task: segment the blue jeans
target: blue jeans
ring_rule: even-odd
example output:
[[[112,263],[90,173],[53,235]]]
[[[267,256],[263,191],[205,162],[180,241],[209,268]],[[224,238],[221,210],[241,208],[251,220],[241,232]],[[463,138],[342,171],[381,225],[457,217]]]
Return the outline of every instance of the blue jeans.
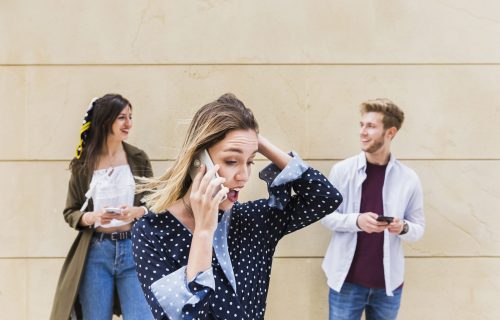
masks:
[[[79,300],[82,306],[83,318],[94,320],[108,320],[112,319],[112,311],[115,287],[119,297],[120,305],[124,320],[134,320],[153,319],[152,315],[140,285],[135,268],[132,252],[132,244],[130,239],[120,240],[100,239],[94,236],[91,241],[86,263],[79,290]]]
[[[397,319],[398,312],[403,288],[401,287],[393,291],[394,296],[386,296],[386,289],[373,289],[345,282],[342,287],[340,293],[330,288],[329,295],[329,320],[360,320],[364,310],[366,320],[388,320]]]

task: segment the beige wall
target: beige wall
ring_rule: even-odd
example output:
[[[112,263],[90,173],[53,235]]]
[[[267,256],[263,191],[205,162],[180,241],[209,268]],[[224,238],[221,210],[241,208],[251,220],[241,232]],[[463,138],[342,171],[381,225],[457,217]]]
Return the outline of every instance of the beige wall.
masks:
[[[5,319],[47,319],[57,278],[64,257],[76,233],[64,224],[61,214],[68,180],[67,163],[73,155],[81,119],[90,98],[109,92],[120,92],[134,104],[135,126],[130,141],[146,150],[154,161],[155,172],[160,173],[176,155],[183,132],[196,108],[230,90],[254,110],[264,134],[281,147],[298,151],[302,157],[326,174],[333,163],[358,152],[358,103],[367,98],[390,97],[404,108],[408,118],[394,144],[394,153],[420,175],[424,187],[427,227],[424,239],[406,247],[406,285],[399,319],[499,319],[500,307],[495,298],[500,290],[500,239],[499,235],[500,191],[500,148],[498,143],[500,112],[500,4],[494,0],[351,1],[301,0],[257,1],[214,0],[204,1],[86,1],[82,2],[5,0],[0,2],[0,94],[2,98],[0,124],[0,219],[4,227],[0,235],[0,309]],[[330,236],[318,223],[285,238],[276,251],[266,319],[325,319],[327,314],[327,289],[320,264]],[[266,190],[255,174],[243,196],[247,199],[264,195]],[[255,169],[266,165],[261,158]]]

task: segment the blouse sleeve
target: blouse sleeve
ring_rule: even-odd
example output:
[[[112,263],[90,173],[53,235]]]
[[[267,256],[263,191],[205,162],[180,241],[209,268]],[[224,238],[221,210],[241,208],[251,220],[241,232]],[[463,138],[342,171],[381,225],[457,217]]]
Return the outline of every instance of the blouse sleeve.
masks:
[[[186,266],[179,266],[165,255],[160,253],[156,248],[155,241],[147,236],[149,227],[146,222],[146,218],[134,225],[132,233],[134,259],[140,283],[155,319],[193,319],[198,318],[200,314],[208,313],[209,309],[208,299],[210,294],[215,289],[215,283],[212,268],[198,274],[191,282],[187,282],[186,271]]]
[[[281,172],[276,165],[272,164],[262,170],[259,177],[266,182],[268,186],[269,197],[267,205],[270,207],[269,223],[266,224],[269,230],[276,235],[276,241],[285,235],[302,228],[320,219],[329,213],[333,212],[342,202],[342,197],[338,190],[334,188],[325,176],[318,171],[310,167],[302,161],[298,155],[292,153],[293,158],[289,163]]]

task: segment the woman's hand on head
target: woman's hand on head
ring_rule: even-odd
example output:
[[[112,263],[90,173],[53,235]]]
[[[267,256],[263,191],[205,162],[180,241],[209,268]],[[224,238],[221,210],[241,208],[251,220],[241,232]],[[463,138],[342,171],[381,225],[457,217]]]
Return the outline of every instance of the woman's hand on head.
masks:
[[[265,155],[264,153],[267,145],[269,145],[269,140],[262,135],[260,134],[257,135],[258,139],[258,152],[264,155]]]
[[[225,182],[225,178],[221,177],[213,178],[218,170],[220,165],[216,165],[205,173],[206,167],[202,165],[193,182],[191,190],[190,199],[191,208],[193,212],[195,223],[195,231],[209,231],[213,233],[217,226],[219,205],[224,196],[229,190],[228,188],[220,186]]]
[[[264,156],[271,161],[282,170],[286,167],[288,163],[292,158],[292,157],[283,151],[273,144],[266,138],[260,134],[258,134],[258,152]]]

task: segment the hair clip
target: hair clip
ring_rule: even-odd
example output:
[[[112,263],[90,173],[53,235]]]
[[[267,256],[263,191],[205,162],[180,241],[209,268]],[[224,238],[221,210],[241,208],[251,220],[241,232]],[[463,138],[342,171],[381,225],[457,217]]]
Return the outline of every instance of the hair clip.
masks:
[[[82,156],[84,146],[86,141],[87,133],[87,132],[90,128],[91,122],[91,118],[92,110],[94,106],[94,103],[99,99],[98,97],[94,97],[89,104],[83,120],[82,122],[82,126],[80,130],[80,141],[76,149],[76,158],[80,160],[81,154]]]

